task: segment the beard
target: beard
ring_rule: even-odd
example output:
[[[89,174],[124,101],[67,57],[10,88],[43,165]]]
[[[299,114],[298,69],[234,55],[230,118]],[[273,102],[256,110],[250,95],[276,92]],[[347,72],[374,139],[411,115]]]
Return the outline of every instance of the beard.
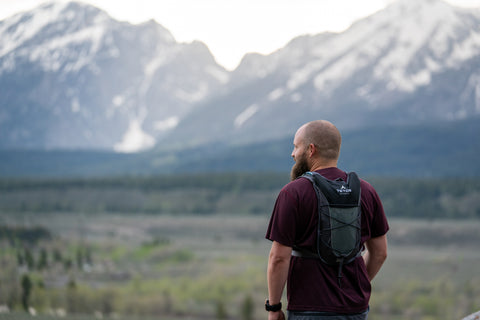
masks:
[[[310,167],[307,160],[306,154],[305,154],[300,158],[298,159],[292,167],[290,175],[291,181],[295,180],[306,172],[310,171]]]

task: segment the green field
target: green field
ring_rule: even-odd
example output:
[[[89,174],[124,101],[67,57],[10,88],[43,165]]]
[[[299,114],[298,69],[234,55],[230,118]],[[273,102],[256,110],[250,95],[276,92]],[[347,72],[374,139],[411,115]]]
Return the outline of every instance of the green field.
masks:
[[[165,319],[169,320],[224,319],[266,319],[263,302],[267,294],[265,274],[270,243],[263,238],[269,215],[211,215],[67,214],[3,214],[2,225],[21,228],[45,227],[53,236],[30,244],[3,240],[1,244],[0,305],[9,305],[10,313],[0,313],[0,319],[27,319],[21,303],[22,290],[21,279],[27,274],[33,283],[28,303],[35,309],[38,319],[57,319],[66,314],[68,319]],[[480,275],[477,270],[480,259],[480,221],[472,220],[455,222],[450,220],[435,221],[390,219],[391,229],[389,236],[390,252],[386,264],[374,281],[374,288],[369,319],[460,319],[480,308]],[[19,267],[18,253],[24,253],[28,247],[37,264],[30,267]],[[42,251],[47,252],[47,266],[39,269],[38,264]]]

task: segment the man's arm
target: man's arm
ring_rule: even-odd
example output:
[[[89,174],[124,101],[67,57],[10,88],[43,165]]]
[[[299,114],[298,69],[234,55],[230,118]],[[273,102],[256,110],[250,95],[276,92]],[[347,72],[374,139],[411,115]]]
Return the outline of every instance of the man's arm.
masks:
[[[291,256],[292,248],[281,244],[275,241],[273,241],[269,257],[267,273],[267,277],[269,296],[269,301],[270,305],[278,304],[281,300],[282,294],[287,280]],[[284,319],[284,315],[283,312],[269,312],[269,319]]]
[[[363,257],[365,262],[367,271],[370,281],[372,281],[375,276],[381,268],[387,257],[387,238],[385,233],[385,235],[367,240],[365,244],[367,250]]]

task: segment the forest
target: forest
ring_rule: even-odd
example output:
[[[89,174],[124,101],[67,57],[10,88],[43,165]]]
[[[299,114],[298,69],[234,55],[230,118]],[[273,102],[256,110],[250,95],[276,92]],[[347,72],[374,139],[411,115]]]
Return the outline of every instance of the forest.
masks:
[[[19,213],[43,213],[60,212],[65,214],[82,212],[86,214],[97,213],[143,213],[160,214],[164,213],[177,214],[261,214],[270,213],[278,192],[289,180],[288,175],[281,173],[226,173],[184,174],[147,177],[76,178],[0,179],[0,212]],[[480,218],[480,180],[473,178],[426,178],[373,177],[365,179],[375,187],[381,198],[388,217],[435,219],[465,219]]]

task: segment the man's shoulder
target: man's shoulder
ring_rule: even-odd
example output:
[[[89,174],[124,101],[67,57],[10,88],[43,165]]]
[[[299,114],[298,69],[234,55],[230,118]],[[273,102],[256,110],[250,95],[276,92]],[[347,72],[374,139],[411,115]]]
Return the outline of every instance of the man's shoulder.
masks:
[[[375,189],[370,182],[367,181],[361,178],[360,179],[360,185],[363,193],[364,192],[376,192]]]
[[[309,192],[309,190],[313,190],[312,183],[306,178],[302,177],[298,177],[298,178],[284,185],[279,194],[280,195],[287,195],[290,197],[296,198],[297,199],[302,198],[304,194]]]
[[[283,190],[297,190],[305,188],[307,186],[311,186],[311,182],[306,178],[302,177],[298,177],[298,178],[286,184],[282,189]]]

